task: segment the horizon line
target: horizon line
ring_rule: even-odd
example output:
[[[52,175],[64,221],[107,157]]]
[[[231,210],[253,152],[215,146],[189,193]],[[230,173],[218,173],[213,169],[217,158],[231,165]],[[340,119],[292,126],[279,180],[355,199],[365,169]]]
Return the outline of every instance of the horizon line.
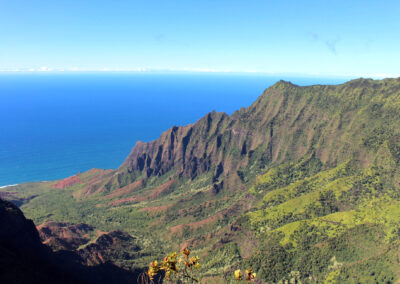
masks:
[[[126,73],[196,73],[229,74],[252,74],[257,75],[280,76],[289,76],[322,77],[360,78],[399,78],[400,74],[383,73],[367,74],[350,74],[328,73],[323,72],[319,73],[312,73],[306,72],[302,73],[298,72],[273,72],[254,70],[236,70],[224,69],[202,68],[138,68],[128,69],[106,68],[94,69],[72,68],[54,68],[43,67],[39,68],[18,68],[0,69],[0,73],[67,73],[88,73],[92,72],[105,73],[119,73],[117,72]]]

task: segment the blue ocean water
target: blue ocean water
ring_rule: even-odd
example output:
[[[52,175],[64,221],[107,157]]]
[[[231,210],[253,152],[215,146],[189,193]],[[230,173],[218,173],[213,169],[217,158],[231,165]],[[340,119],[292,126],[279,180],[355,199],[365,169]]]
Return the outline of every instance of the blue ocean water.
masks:
[[[282,78],[257,75],[209,74],[104,73],[94,73],[58,74],[47,73],[43,74],[0,74],[0,186],[32,181],[53,180],[62,178],[94,168],[118,168],[138,140],[149,141],[157,138],[161,132],[175,125],[184,125],[194,122],[212,110],[223,111],[229,114],[243,106],[249,106],[268,87],[280,79],[290,80],[298,85],[343,83],[346,79],[318,78]]]

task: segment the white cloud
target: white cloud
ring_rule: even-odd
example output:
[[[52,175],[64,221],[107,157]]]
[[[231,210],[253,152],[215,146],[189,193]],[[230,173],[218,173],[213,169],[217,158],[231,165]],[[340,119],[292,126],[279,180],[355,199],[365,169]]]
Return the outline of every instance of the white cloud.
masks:
[[[369,77],[377,79],[390,78],[396,78],[400,77],[400,73],[372,73],[374,74],[369,74],[366,76],[364,77]]]
[[[205,73],[242,73],[261,74],[267,76],[291,76],[298,77],[296,76],[329,77],[358,78],[359,77],[379,79],[386,78],[395,78],[400,77],[400,73],[361,73],[357,74],[341,73],[307,73],[275,72],[268,72],[257,70],[236,70],[228,69],[206,68],[194,68],[190,67],[176,68],[111,68],[107,67],[96,69],[85,69],[80,67],[64,68],[52,68],[44,66],[38,68],[0,68],[0,72],[12,73],[35,72],[150,72],[182,72]]]
[[[36,71],[43,72],[47,72],[54,71],[52,70],[54,69],[50,68],[44,66],[40,68]]]

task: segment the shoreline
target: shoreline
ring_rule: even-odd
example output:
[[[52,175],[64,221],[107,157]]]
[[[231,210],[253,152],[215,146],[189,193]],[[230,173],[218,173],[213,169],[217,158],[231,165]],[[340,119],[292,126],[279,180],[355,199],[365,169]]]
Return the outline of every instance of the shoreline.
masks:
[[[0,186],[0,189],[8,187],[14,187],[20,185],[18,184],[12,184],[10,185]]]
[[[41,181],[34,181],[24,182],[16,184],[12,184],[8,185],[0,186],[0,190],[1,189],[9,187],[15,187],[23,184],[30,183],[40,183],[51,182],[48,180],[45,180]]]

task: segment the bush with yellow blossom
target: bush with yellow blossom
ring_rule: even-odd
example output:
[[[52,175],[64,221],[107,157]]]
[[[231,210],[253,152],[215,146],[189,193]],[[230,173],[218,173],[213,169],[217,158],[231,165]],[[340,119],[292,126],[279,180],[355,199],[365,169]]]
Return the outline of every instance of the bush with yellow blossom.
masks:
[[[255,277],[256,277],[256,273],[253,273],[253,270],[250,268],[248,268],[243,275],[240,269],[234,271],[234,276],[235,280],[239,281],[244,280],[247,282],[251,282],[254,281]]]
[[[196,270],[200,267],[199,258],[198,256],[190,256],[190,250],[185,247],[181,250],[181,254],[179,257],[177,252],[174,252],[165,257],[160,263],[156,260],[150,263],[149,266],[148,271],[140,276],[139,283],[148,284],[154,283],[155,279],[158,279],[158,283],[164,274],[164,280],[173,283],[177,282],[182,283],[200,283],[199,278],[195,276]]]

